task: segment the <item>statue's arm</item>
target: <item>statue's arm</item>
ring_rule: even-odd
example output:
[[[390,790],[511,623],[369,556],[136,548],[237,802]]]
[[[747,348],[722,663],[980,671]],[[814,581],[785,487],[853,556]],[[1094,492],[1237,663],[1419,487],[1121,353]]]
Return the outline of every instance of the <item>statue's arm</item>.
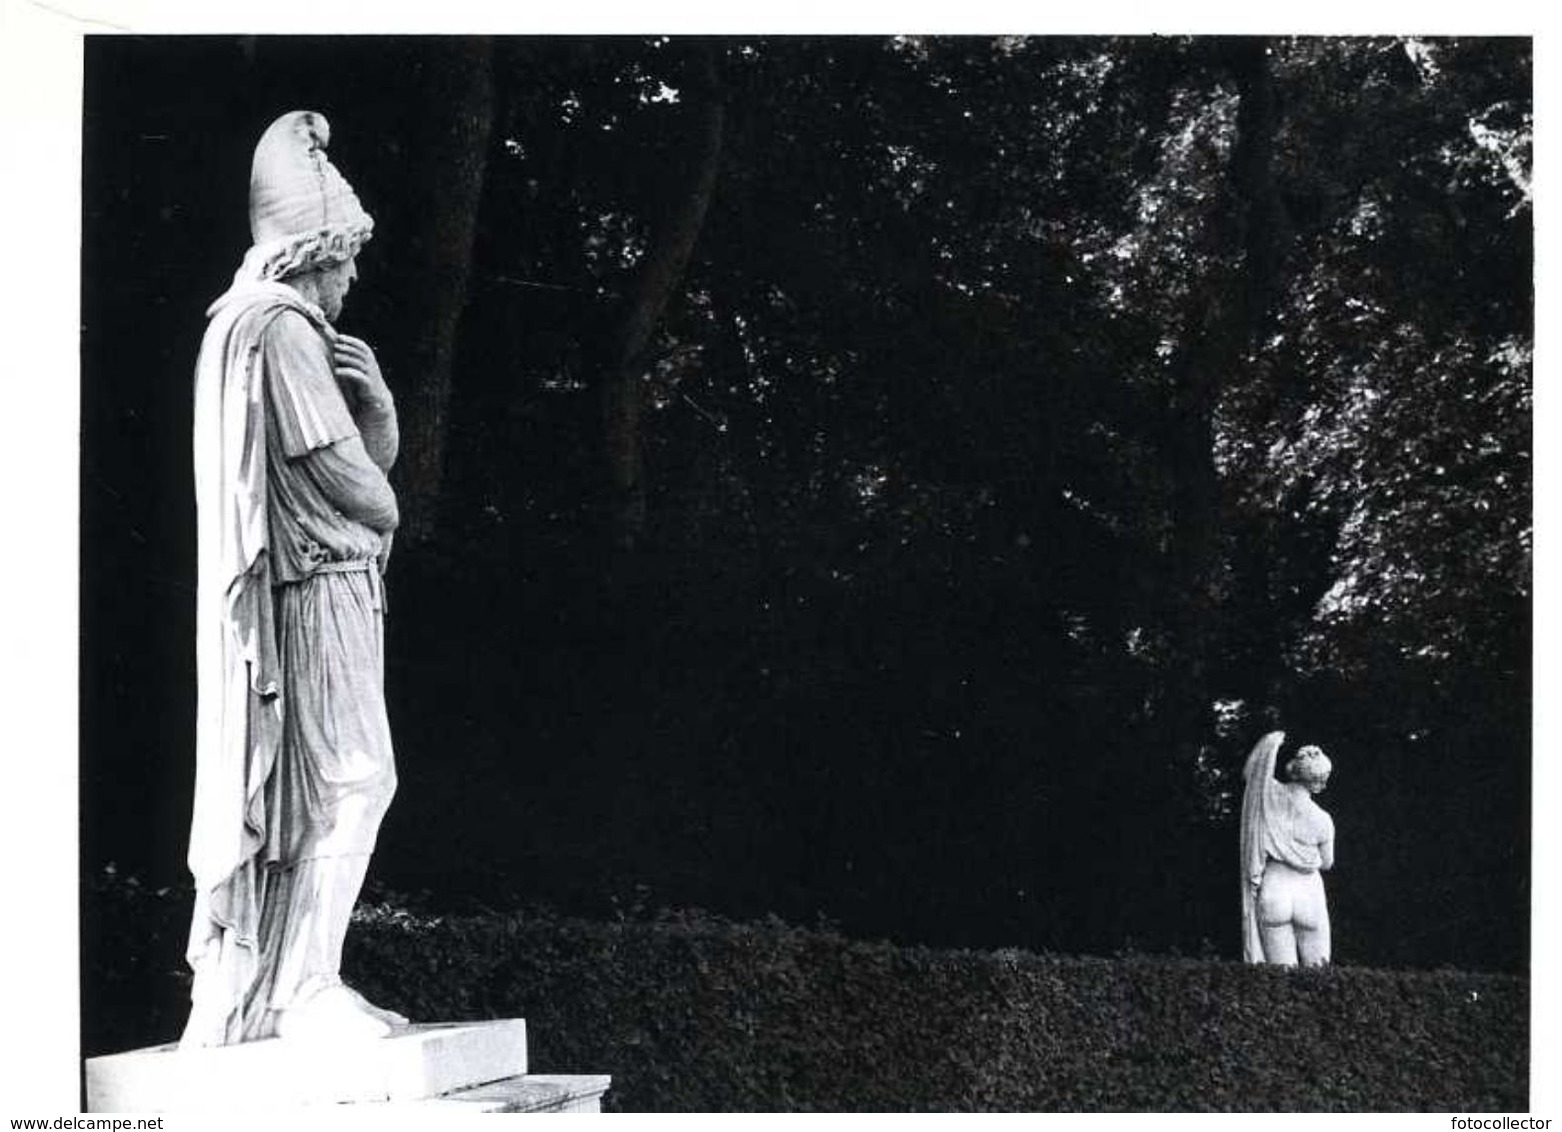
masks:
[[[1278,751],[1284,740],[1284,731],[1273,731],[1261,738],[1249,754],[1244,767],[1244,793],[1240,827],[1241,853],[1244,873],[1249,885],[1255,887],[1261,882],[1265,865],[1264,842],[1269,823],[1273,792],[1278,789],[1273,774]]]
[[[275,429],[279,445],[286,458],[304,468],[336,511],[382,534],[395,529],[399,523],[398,503],[381,464],[369,450],[359,424],[352,414],[344,387],[349,385],[337,372],[334,359],[340,349],[364,362],[356,347],[339,345],[346,337],[338,335],[329,343],[313,324],[295,311],[283,311],[266,327],[264,340],[270,427]],[[394,422],[394,407],[386,408],[372,397],[378,408],[360,404],[357,411],[366,419],[383,410]],[[386,437],[383,433],[373,440],[383,460]],[[394,448],[394,423],[389,441]]]
[[[1335,838],[1332,818],[1324,813],[1325,833],[1324,839],[1320,844],[1320,865],[1323,870],[1330,870],[1334,867],[1335,857]]]
[[[344,334],[336,334],[332,344],[332,359],[335,375],[370,458],[382,472],[388,472],[399,454],[399,424],[392,394],[384,380],[372,349],[363,340]]]
[[[384,473],[370,456],[361,438],[349,437],[301,457],[307,464],[310,475],[333,506],[345,516],[364,524],[384,536],[396,529],[400,522],[399,509],[395,493]]]
[[[1257,742],[1247,758],[1244,770],[1244,776],[1251,790],[1254,780],[1266,784],[1273,780],[1278,751],[1284,742],[1285,732],[1277,730],[1266,734]]]

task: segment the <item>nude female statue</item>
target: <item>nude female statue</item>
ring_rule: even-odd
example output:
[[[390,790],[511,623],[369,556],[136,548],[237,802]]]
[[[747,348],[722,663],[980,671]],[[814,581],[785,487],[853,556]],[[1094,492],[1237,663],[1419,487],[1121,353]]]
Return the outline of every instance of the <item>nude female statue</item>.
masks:
[[[1333,766],[1318,746],[1305,746],[1285,765],[1285,782],[1277,781],[1273,773],[1285,733],[1276,731],[1264,736],[1251,751],[1244,770],[1245,786],[1241,828],[1244,941],[1244,958],[1250,963],[1315,966],[1329,963],[1331,952],[1330,924],[1321,871],[1331,869],[1334,862],[1334,828],[1332,819],[1312,798],[1324,789]]]

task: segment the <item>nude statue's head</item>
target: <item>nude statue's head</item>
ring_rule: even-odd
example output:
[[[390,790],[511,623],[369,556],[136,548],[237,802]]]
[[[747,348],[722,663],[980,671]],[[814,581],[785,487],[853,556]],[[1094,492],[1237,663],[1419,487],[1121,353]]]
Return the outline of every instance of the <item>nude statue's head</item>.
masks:
[[[1311,793],[1316,794],[1322,792],[1325,788],[1332,770],[1332,763],[1320,748],[1314,745],[1301,747],[1286,766],[1286,776],[1288,780],[1303,786]]]

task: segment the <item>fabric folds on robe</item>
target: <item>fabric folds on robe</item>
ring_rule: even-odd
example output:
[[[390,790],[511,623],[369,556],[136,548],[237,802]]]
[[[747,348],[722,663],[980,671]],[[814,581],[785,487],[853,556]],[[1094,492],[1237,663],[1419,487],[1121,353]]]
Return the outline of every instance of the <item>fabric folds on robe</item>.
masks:
[[[282,742],[281,672],[272,595],[272,568],[268,551],[266,397],[261,345],[266,326],[285,309],[300,312],[328,336],[332,333],[320,310],[283,284],[239,281],[211,307],[195,376],[194,472],[197,507],[197,689],[196,782],[188,861],[195,883],[195,902],[186,956],[195,974],[191,1013],[181,1045],[224,1045],[239,1040],[245,1001],[253,993],[259,966],[259,927],[266,880],[264,852],[268,837],[265,790]]]
[[[1264,958],[1256,908],[1256,896],[1267,862],[1267,846],[1272,815],[1280,800],[1277,796],[1281,788],[1274,776],[1276,758],[1285,736],[1283,731],[1274,731],[1261,738],[1249,755],[1244,768],[1245,785],[1240,831],[1240,839],[1244,960],[1249,963],[1262,963]]]

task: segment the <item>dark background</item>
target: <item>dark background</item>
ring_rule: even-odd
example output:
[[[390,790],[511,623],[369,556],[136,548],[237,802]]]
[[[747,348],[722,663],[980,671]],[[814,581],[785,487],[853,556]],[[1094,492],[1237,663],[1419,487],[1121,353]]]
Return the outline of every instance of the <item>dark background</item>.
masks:
[[[204,318],[247,248],[246,185],[253,142],[280,112],[315,108],[333,123],[332,157],[378,222],[341,324],[374,344],[399,403],[405,440],[396,482],[407,518],[390,575],[387,684],[402,787],[381,835],[370,884],[436,908],[547,906],[593,916],[639,915],[665,906],[835,924],[850,934],[943,945],[1238,956],[1236,812],[1242,757],[1271,725],[1331,753],[1339,870],[1329,880],[1339,962],[1526,969],[1529,925],[1531,354],[1530,47],[1526,40],[379,38],[123,37],[86,40],[82,370],[82,869],[180,886],[192,784],[194,519],[190,465],[191,381]],[[89,968],[102,947],[90,898],[82,910]]]

